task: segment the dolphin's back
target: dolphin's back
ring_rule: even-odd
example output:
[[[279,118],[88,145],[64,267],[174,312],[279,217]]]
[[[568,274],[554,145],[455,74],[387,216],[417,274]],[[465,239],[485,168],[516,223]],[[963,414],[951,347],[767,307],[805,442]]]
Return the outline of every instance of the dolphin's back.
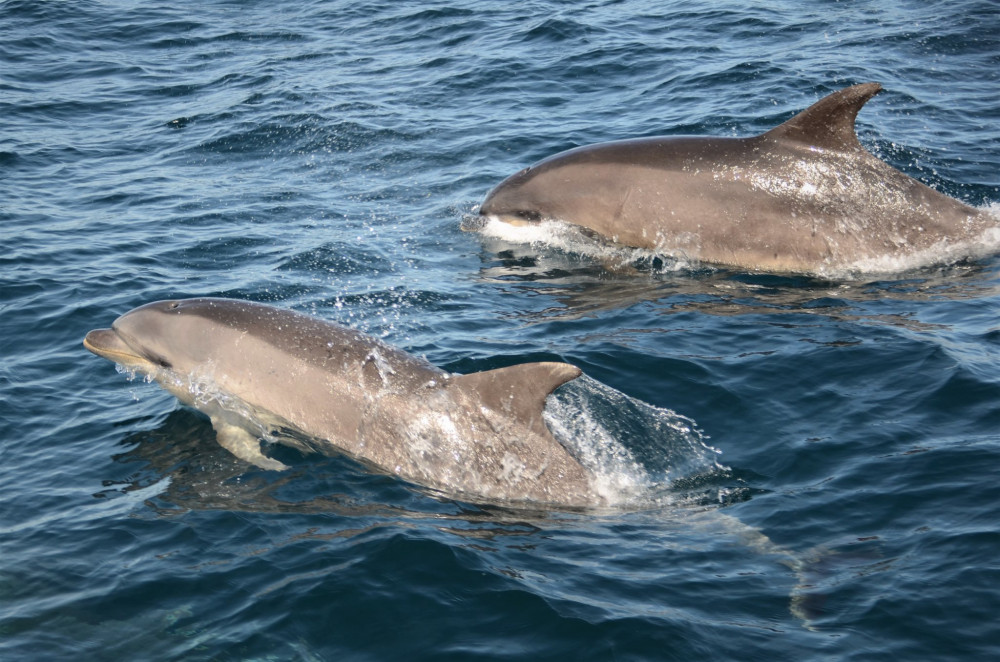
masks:
[[[535,502],[568,505],[590,505],[597,499],[591,485],[591,473],[552,435],[544,421],[545,399],[556,387],[579,376],[581,370],[565,363],[548,362],[524,364],[466,375],[453,375],[369,335],[303,314],[258,303],[224,299],[203,298],[149,304],[120,317],[113,328],[134,342],[156,336],[156,361],[174,371],[184,366],[192,397],[165,383],[179,397],[210,414],[222,444],[243,458],[269,469],[275,466],[254,449],[256,441],[239,430],[239,422],[215,406],[224,401],[245,403],[254,418],[300,430],[321,450],[344,452],[381,470],[421,484],[476,500]],[[207,378],[222,398],[208,404],[201,382]]]
[[[236,330],[271,347],[276,351],[320,369],[336,370],[339,365],[364,363],[377,357],[395,366],[405,367],[407,373],[418,373],[418,379],[444,373],[428,362],[387,344],[368,334],[331,322],[291,310],[248,301],[225,299],[202,298],[181,301],[185,313],[203,318],[210,323]]]

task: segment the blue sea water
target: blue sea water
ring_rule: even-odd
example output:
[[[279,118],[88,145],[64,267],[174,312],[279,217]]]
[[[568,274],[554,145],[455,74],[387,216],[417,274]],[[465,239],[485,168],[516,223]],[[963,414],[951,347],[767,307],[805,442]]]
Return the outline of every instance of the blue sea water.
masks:
[[[516,659],[633,660],[991,660],[1000,657],[1000,372],[1000,257],[839,279],[736,272],[489,237],[461,229],[490,188],[516,170],[562,149],[612,139],[663,134],[750,135],[770,128],[836,88],[873,79],[886,87],[858,116],[859,137],[879,157],[939,190],[982,208],[1000,205],[1000,9],[994,0],[768,2],[239,2],[1,1],[0,14],[0,660]],[[464,503],[362,468],[348,460],[274,448],[291,471],[256,470],[219,448],[208,420],[153,385],[128,380],[80,346],[84,333],[147,301],[206,294],[270,302],[356,327],[457,373],[538,360],[564,360],[582,368],[593,383],[552,403],[578,435],[599,428],[669,480],[649,503],[595,512],[542,512]]]

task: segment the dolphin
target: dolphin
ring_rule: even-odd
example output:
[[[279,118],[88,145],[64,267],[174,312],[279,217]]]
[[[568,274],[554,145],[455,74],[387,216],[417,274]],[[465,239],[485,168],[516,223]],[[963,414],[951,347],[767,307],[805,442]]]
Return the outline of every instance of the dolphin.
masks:
[[[344,453],[389,474],[473,501],[519,502],[582,507],[604,503],[593,486],[593,476],[553,435],[542,418],[546,397],[559,386],[582,375],[578,367],[558,362],[530,363],[464,375],[451,374],[361,332],[300,313],[254,302],[214,298],[158,301],[131,310],[114,321],[111,328],[89,331],[83,343],[88,350],[158,383],[184,403],[209,415],[220,444],[239,458],[266,469],[285,469],[282,463],[261,453],[261,437],[300,446],[290,435],[272,437],[273,432],[288,428],[308,437],[313,448],[328,453]]]
[[[687,259],[750,270],[806,273],[899,270],[901,260],[928,262],[965,255],[954,250],[981,251],[975,242],[998,223],[994,217],[927,187],[872,155],[859,142],[853,125],[860,108],[883,88],[877,83],[864,83],[834,92],[775,128],[754,137],[658,137],[618,141],[575,148],[547,158],[505,179],[487,194],[478,214],[516,224],[562,221],[619,244]]]

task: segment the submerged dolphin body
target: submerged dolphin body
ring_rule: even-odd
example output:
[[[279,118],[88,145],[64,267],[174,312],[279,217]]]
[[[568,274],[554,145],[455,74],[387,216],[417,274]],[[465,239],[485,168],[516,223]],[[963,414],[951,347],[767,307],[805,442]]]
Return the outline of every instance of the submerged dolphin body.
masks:
[[[858,111],[882,86],[869,82],[834,92],[771,131],[749,138],[701,137],[660,137],[620,141],[576,148],[550,157],[505,179],[488,194],[479,210],[480,215],[518,224],[549,220],[564,221],[623,245],[654,250],[670,255],[740,268],[781,272],[825,272],[844,269],[876,271],[897,268],[894,259],[909,258],[931,262],[955,256],[943,253],[959,244],[975,253],[977,239],[998,223],[993,217],[925,186],[870,154],[858,141],[854,127]]]
[[[86,349],[160,383],[183,402],[201,410],[210,416],[220,444],[242,459],[264,468],[282,469],[285,465],[260,453],[260,436],[273,428],[297,429],[318,443],[320,450],[343,452],[410,481],[474,500],[579,506],[600,505],[603,499],[592,490],[592,475],[552,435],[542,417],[546,397],[557,387],[581,375],[579,368],[563,363],[532,363],[465,375],[453,375],[362,333],[292,311],[244,301],[206,298],[156,302],[139,307],[117,318],[110,329],[92,330],[83,341]]]

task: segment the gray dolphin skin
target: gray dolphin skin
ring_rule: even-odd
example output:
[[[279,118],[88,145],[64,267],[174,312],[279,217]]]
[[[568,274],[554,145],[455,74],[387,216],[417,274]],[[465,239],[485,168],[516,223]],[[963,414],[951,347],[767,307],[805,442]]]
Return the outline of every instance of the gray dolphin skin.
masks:
[[[87,350],[156,381],[183,402],[209,415],[221,445],[240,458],[264,468],[283,469],[285,465],[262,454],[260,441],[268,429],[289,428],[302,432],[319,451],[348,454],[387,473],[473,501],[522,502],[568,506],[601,505],[602,499],[592,490],[592,475],[552,436],[541,415],[548,393],[582,374],[578,368],[559,362],[532,363],[465,375],[451,374],[363,333],[296,312],[257,303],[224,299],[203,298],[150,303],[123,314],[110,328],[90,331],[83,342]]]
[[[882,89],[878,83],[866,83],[836,91],[772,130],[754,137],[660,137],[619,141],[576,148],[548,158],[507,178],[487,194],[478,214],[517,224],[551,220],[565,221],[620,244],[719,265],[774,272],[819,272],[837,269],[863,269],[875,261],[913,256],[939,262],[947,248],[963,241],[975,249],[975,241],[998,222],[993,217],[927,187],[872,155],[858,141],[854,126],[860,108]]]

